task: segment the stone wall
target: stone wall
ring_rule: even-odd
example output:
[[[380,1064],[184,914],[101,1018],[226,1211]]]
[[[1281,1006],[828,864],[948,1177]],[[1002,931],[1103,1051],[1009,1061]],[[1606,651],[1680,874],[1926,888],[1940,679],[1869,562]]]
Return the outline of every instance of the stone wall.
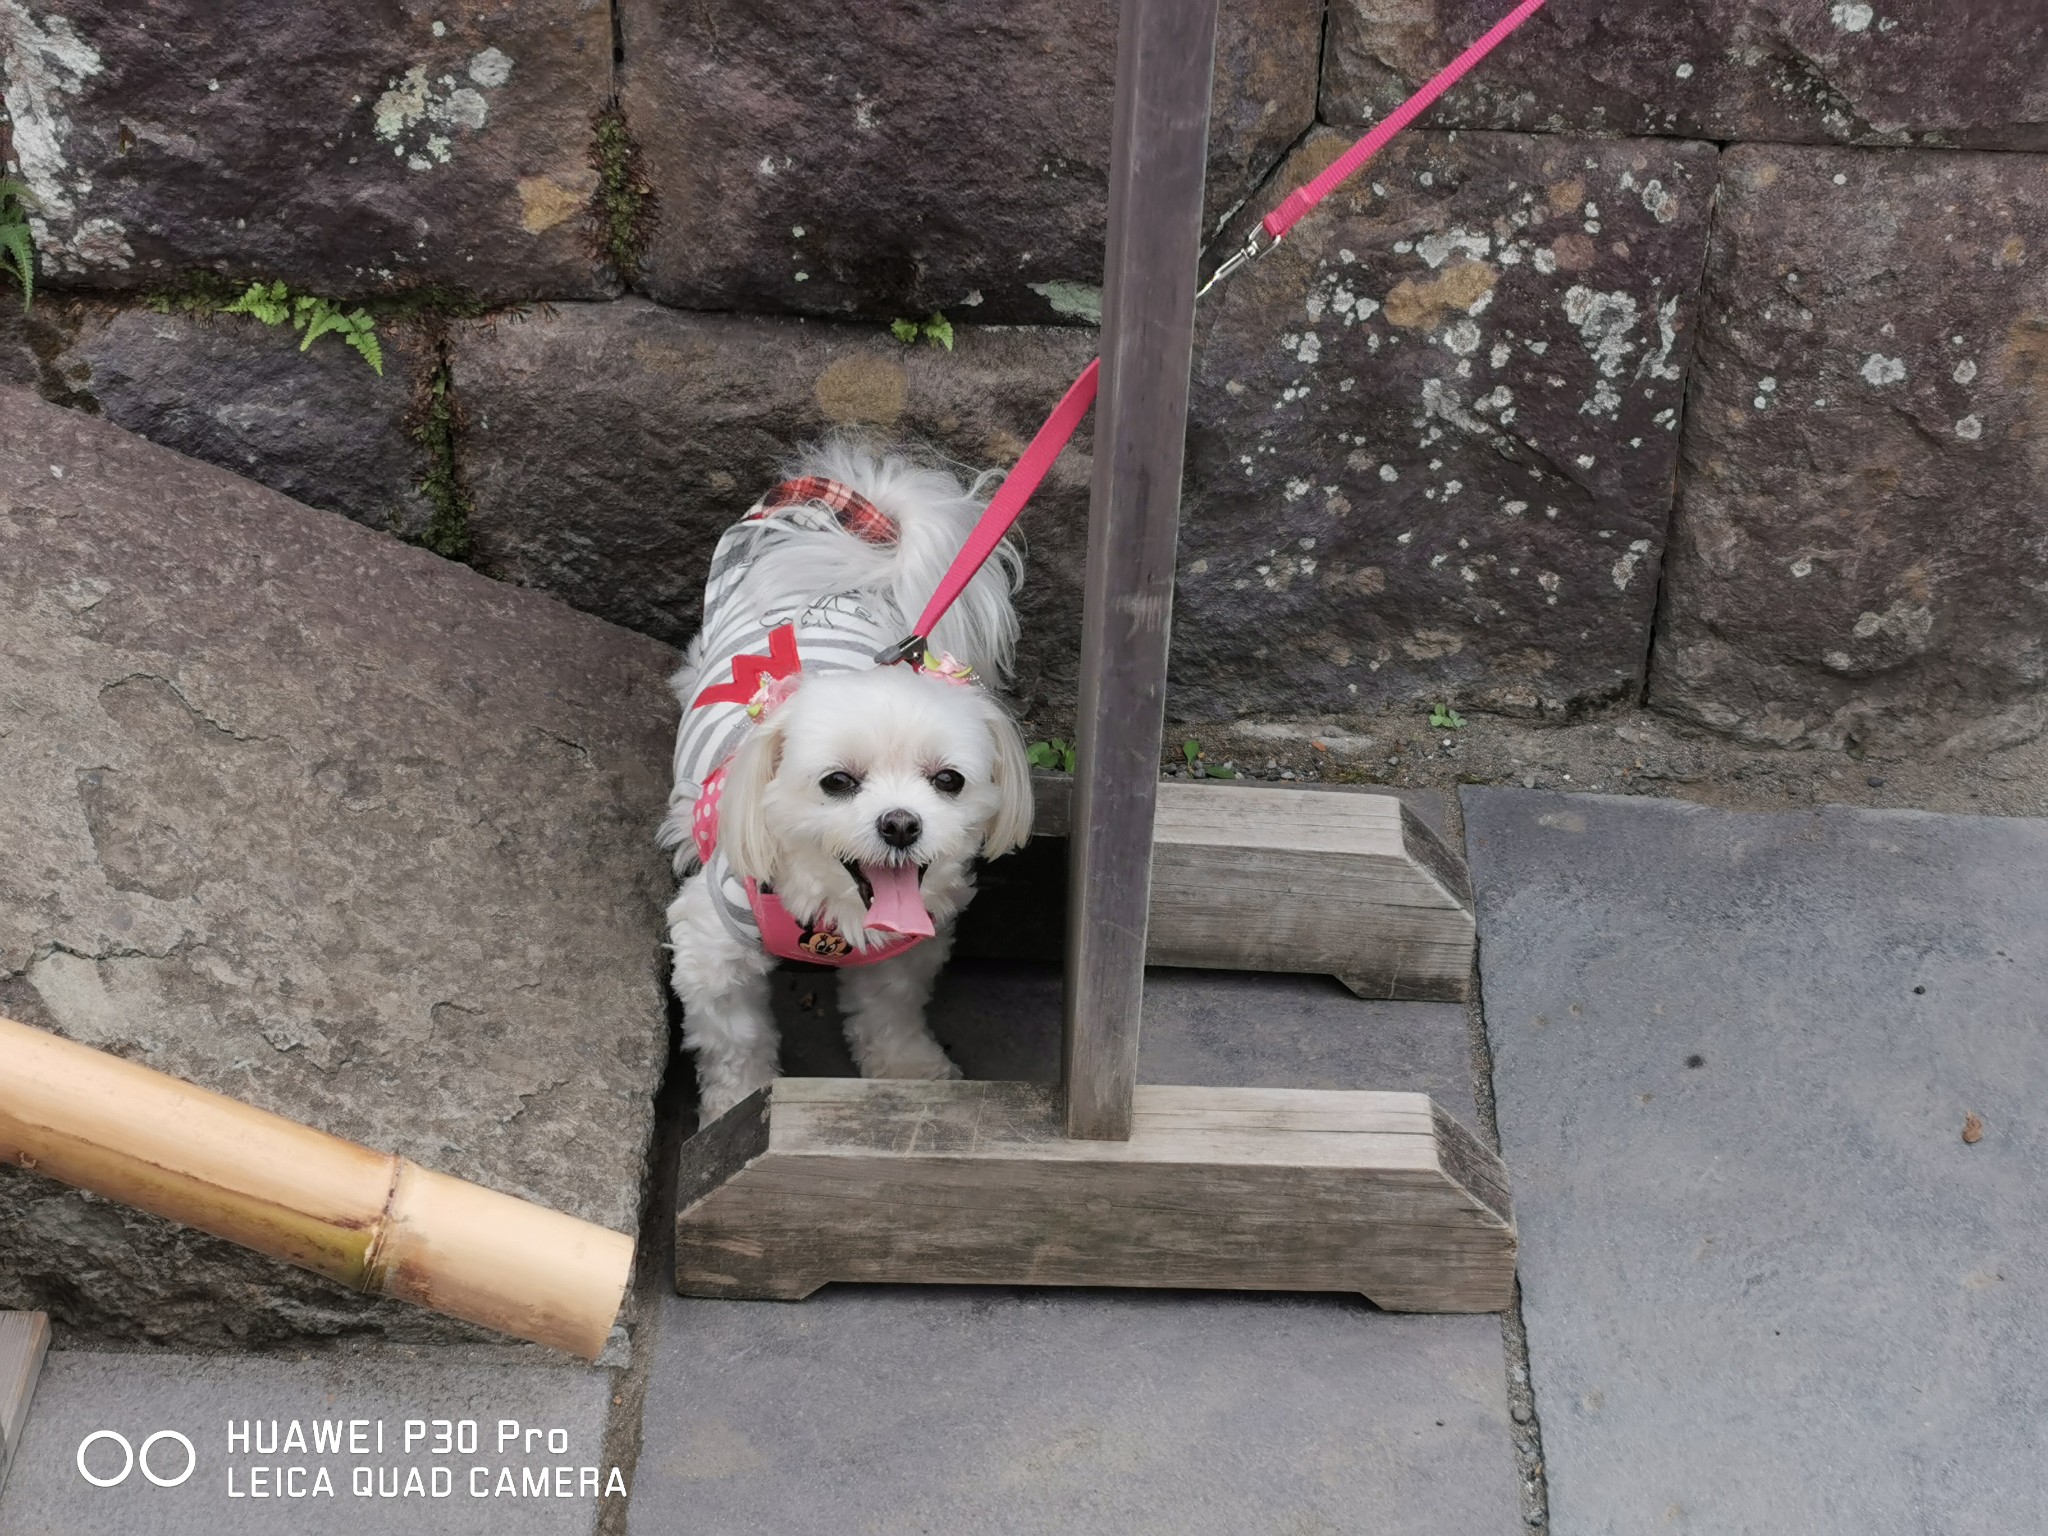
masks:
[[[1967,724],[2039,728],[2048,625],[2048,24],[2034,0],[1890,0],[1558,0],[1288,243],[1206,305],[1198,344],[1171,708],[1178,718],[1360,716],[1437,701],[1550,719],[1637,701],[1733,736],[1792,745],[1940,741]],[[0,377],[673,643],[688,637],[709,545],[798,442],[843,425],[918,436],[973,467],[1006,466],[1092,349],[1106,182],[1114,7],[1029,1],[519,0],[445,6],[0,0],[1,147],[38,194],[46,292],[31,317],[0,320]],[[1491,22],[1496,0],[1225,0],[1213,110],[1208,223],[1219,246]],[[1089,445],[1084,434],[1026,518],[1033,557],[1020,691],[1036,725],[1057,732],[1071,720]],[[290,334],[214,310],[223,286],[260,278],[373,307],[387,348],[381,379],[330,338],[302,355]],[[898,343],[887,323],[941,313],[954,325],[954,349]]]

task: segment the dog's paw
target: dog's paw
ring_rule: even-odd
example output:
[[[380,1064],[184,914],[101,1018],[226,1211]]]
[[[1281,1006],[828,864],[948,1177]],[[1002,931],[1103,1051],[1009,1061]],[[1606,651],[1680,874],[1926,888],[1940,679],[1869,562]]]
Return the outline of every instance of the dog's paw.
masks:
[[[728,1090],[724,1091],[707,1091],[700,1096],[697,1124],[700,1130],[711,1125],[747,1096],[744,1092]]]
[[[712,1079],[701,1084],[696,1127],[701,1130],[711,1125],[738,1104],[773,1081],[775,1075],[743,1074],[726,1075],[713,1072],[705,1074]],[[700,1074],[705,1071],[700,1061]]]
[[[925,1039],[902,1044],[883,1055],[859,1063],[863,1076],[870,1078],[938,1081],[960,1079],[965,1075],[936,1042]]]
[[[845,896],[829,896],[820,908],[819,917],[812,920],[812,926],[817,926],[819,918],[825,919],[855,951],[864,951],[883,942],[883,936],[870,934],[865,925],[866,908],[856,889]]]

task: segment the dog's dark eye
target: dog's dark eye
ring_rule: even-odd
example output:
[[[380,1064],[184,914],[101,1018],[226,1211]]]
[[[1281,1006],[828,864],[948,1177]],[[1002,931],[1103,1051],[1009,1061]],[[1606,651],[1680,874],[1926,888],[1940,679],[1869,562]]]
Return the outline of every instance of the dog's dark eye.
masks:
[[[932,774],[929,781],[934,788],[943,795],[952,796],[960,794],[965,786],[964,776],[956,770],[946,768]]]
[[[830,797],[845,797],[855,794],[860,788],[860,780],[853,775],[843,770],[835,770],[823,776],[819,782],[819,787]]]

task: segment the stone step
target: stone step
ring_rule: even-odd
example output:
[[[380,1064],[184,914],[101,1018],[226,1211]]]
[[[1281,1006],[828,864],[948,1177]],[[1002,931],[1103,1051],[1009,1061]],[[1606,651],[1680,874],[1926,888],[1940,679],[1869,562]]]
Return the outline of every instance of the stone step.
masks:
[[[0,389],[0,821],[11,833],[0,875],[0,1012],[428,1166],[621,1230],[634,1230],[668,1031],[659,944],[669,877],[652,841],[665,801],[673,706],[664,688],[669,649],[18,391]],[[208,1347],[262,1345],[342,1332],[443,1339],[474,1335],[428,1313],[364,1298],[288,1267],[11,1168],[0,1171],[0,1306],[47,1309],[61,1344],[113,1340]]]

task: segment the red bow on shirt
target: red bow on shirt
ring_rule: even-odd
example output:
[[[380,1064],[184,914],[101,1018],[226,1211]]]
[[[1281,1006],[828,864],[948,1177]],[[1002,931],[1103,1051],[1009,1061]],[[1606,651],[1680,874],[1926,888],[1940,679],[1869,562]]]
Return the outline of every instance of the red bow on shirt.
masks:
[[[732,659],[733,682],[708,687],[694,701],[693,708],[719,702],[750,703],[764,682],[793,676],[801,670],[801,663],[793,624],[783,624],[769,632],[769,651],[768,655],[742,654]]]

